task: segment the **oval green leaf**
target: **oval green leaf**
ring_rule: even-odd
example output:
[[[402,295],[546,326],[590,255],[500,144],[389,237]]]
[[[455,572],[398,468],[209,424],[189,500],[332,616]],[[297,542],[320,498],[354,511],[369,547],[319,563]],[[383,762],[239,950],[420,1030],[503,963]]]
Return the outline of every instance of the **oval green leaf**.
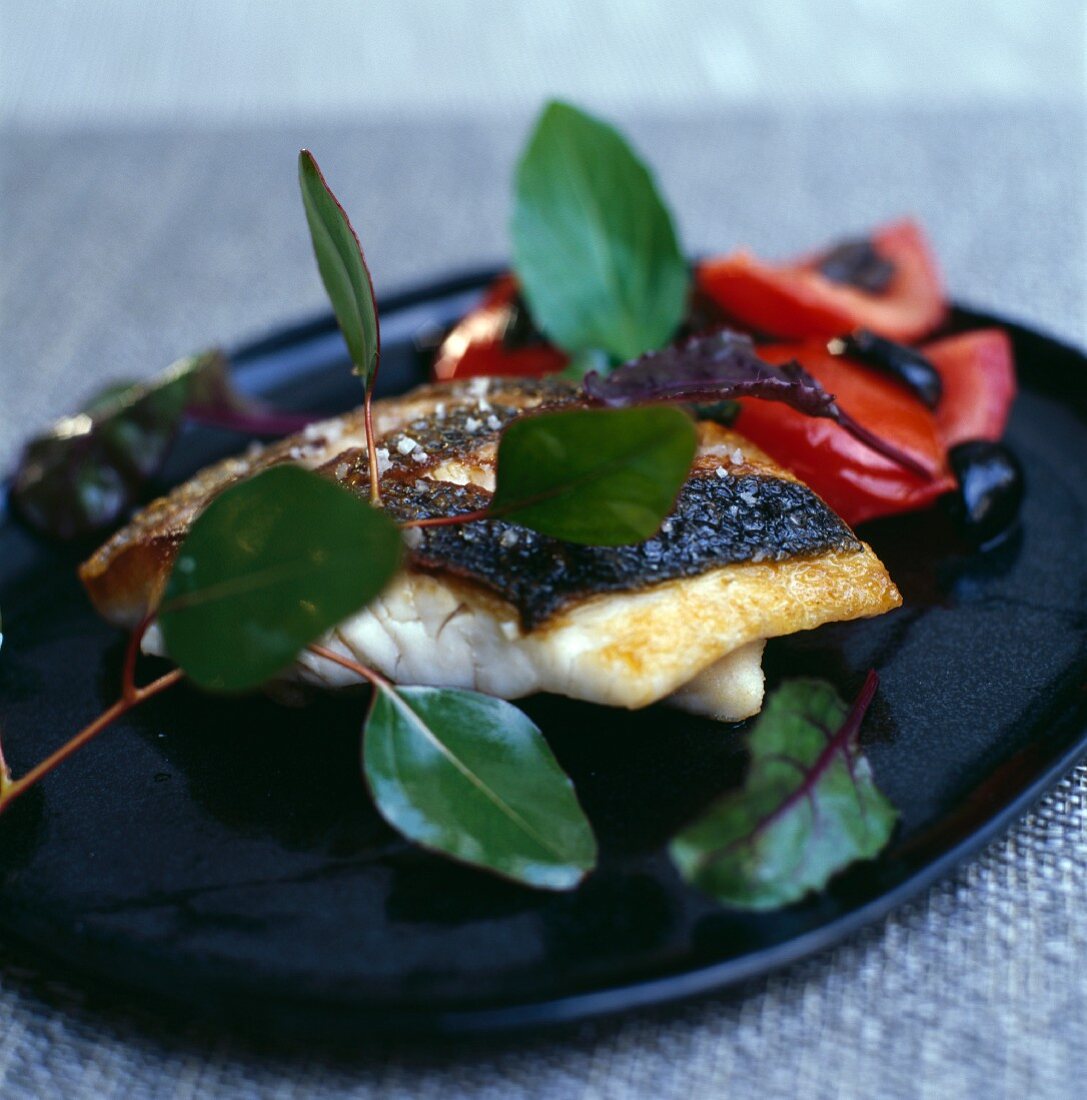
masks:
[[[298,467],[286,465],[272,468],[223,492],[193,523],[174,564],[158,615],[168,654],[199,687],[215,691],[237,692],[255,688],[291,664],[300,650],[376,597],[397,571],[401,555],[401,534],[385,514],[333,483]]]
[[[307,149],[299,153],[299,177],[304,207],[319,271],[354,365],[368,388],[377,369],[380,350],[380,330],[372,282],[360,242],[344,210],[327,184],[315,159]]]
[[[528,417],[513,422],[502,435],[498,452],[497,483],[490,511],[554,538],[589,545],[611,546],[637,543],[653,536],[669,513],[688,475],[697,446],[697,433],[690,417],[675,407],[651,406],[616,410],[573,410]]]
[[[519,709],[504,701],[469,691],[423,687],[378,687],[364,733],[363,767],[377,807],[389,824],[405,837],[429,849],[533,887],[555,890],[573,889],[596,864],[596,841],[569,779],[561,769],[537,727]]]
[[[690,277],[669,212],[649,172],[616,129],[567,104],[554,102],[546,107],[522,156],[516,174],[512,238],[515,270],[534,320],[552,340],[572,353],[601,348],[621,362],[658,348],[672,339],[684,316]]]
[[[798,679],[783,684],[769,698],[750,736],[751,767],[743,789],[727,794],[672,841],[671,856],[683,876],[727,906],[764,911],[789,904],[825,887],[832,876],[855,861],[873,858],[888,844],[898,813],[875,785],[870,765],[858,746],[857,733],[871,692],[867,689],[851,712],[829,683]]]

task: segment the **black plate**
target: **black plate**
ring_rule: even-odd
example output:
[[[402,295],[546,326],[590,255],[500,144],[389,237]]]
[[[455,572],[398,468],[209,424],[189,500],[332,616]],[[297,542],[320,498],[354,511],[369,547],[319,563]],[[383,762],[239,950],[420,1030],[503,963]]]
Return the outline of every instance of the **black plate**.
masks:
[[[773,914],[726,912],[678,880],[663,851],[668,836],[742,775],[738,732],[659,708],[631,714],[541,697],[526,704],[574,779],[601,841],[601,867],[576,893],[535,893],[411,850],[391,835],[368,804],[358,773],[357,746],[363,699],[324,701],[300,712],[257,700],[223,703],[180,688],[103,736],[16,805],[0,823],[0,929],[94,979],[120,983],[215,1017],[297,1034],[358,1035],[379,1030],[480,1031],[571,1019],[716,990],[827,946],[921,890],[1024,812],[1087,749],[1087,433],[1084,429],[1087,361],[1078,352],[1011,325],[1023,387],[1009,434],[1030,479],[1020,532],[984,555],[963,547],[939,511],[866,528],[905,594],[904,608],[870,622],[832,626],[769,645],[767,673],[826,675],[848,696],[871,665],[881,670],[882,687],[864,730],[880,786],[901,810],[902,824],[882,858],[840,876],[823,896]],[[118,680],[121,640],[95,618],[72,573],[83,548],[57,548],[34,540],[10,520],[0,520],[0,596],[5,632],[0,678],[5,744],[17,773],[39,759],[110,701]],[[242,386],[292,407],[340,410],[358,398],[335,328],[327,317],[243,348],[235,355]],[[487,275],[480,272],[383,303],[384,389],[398,391],[422,376],[432,336],[464,310]],[[196,430],[185,435],[170,482],[239,444],[229,435]],[[959,311],[959,326],[994,322]]]

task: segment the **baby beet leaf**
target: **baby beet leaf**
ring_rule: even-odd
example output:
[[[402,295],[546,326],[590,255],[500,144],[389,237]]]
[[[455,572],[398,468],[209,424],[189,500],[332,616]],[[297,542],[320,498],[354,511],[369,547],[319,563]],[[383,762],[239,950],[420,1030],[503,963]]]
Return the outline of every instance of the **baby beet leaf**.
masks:
[[[315,159],[307,149],[299,153],[299,178],[304,207],[319,271],[355,367],[368,391],[376,373],[380,355],[380,330],[372,282],[360,243],[346,213],[325,181]]]
[[[871,769],[858,744],[858,729],[879,681],[873,671],[850,710],[828,683],[806,680],[787,681],[768,700],[750,736],[751,766],[744,788],[724,796],[705,815],[672,840],[671,856],[683,876],[727,906],[763,910],[781,907],[823,888],[833,875],[855,861],[873,858],[887,844],[898,814],[875,785]]]
[[[60,538],[73,538],[104,530],[124,515],[137,499],[146,482],[159,472],[186,411],[196,405],[221,408],[235,403],[227,375],[227,361],[221,352],[214,350],[180,360],[158,376],[143,383],[115,384],[89,401],[83,412],[57,422],[48,432],[28,442],[15,474],[11,494],[22,516],[35,528]]]
[[[544,110],[521,158],[516,175],[512,238],[515,271],[535,322],[556,343],[571,353],[602,349],[618,360],[633,358],[672,339],[684,315],[690,277],[670,216],[648,170],[615,129],[567,104],[552,101]]]
[[[934,472],[855,421],[796,359],[779,366],[761,360],[749,336],[726,330],[692,336],[683,341],[620,365],[606,375],[594,371],[586,375],[582,385],[590,399],[606,406],[623,407],[647,401],[717,401],[747,397],[781,402],[808,416],[830,419],[871,449],[921,477],[931,479]]]
[[[193,524],[179,552],[165,590],[158,617],[168,653],[198,686],[213,691],[238,692],[255,688],[290,664],[300,650],[377,596],[398,569],[402,543],[398,529],[387,516],[331,482],[296,466],[277,466],[231,488],[213,500]]]
[[[516,420],[504,431],[499,445],[496,488],[489,513],[511,520],[546,535],[581,544],[611,546],[635,543],[653,536],[668,515],[688,475],[697,445],[697,434],[691,418],[677,408],[643,407],[619,410],[579,410],[550,413]]]
[[[519,709],[504,701],[469,691],[423,687],[396,687],[378,683],[363,739],[363,768],[378,809],[393,828],[412,841],[437,852],[536,888],[563,890],[573,889],[596,864],[596,841],[569,779],[562,771],[537,727]]]

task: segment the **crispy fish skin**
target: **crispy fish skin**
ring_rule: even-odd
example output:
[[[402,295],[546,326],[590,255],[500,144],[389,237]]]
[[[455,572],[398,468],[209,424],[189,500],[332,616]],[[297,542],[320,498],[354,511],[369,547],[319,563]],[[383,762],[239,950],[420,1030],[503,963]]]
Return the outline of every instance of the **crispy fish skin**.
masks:
[[[494,542],[491,557],[466,556],[448,542],[425,546],[420,530],[406,532],[412,561],[375,602],[330,633],[324,643],[400,682],[465,687],[511,699],[542,690],[607,705],[638,708],[670,696],[687,709],[724,720],[738,720],[760,709],[763,689],[761,654],[765,639],[835,621],[877,615],[901,604],[901,597],[877,557],[808,490],[744,438],[712,422],[701,422],[699,450],[689,483],[707,492],[716,484],[732,508],[775,508],[774,499],[806,500],[801,515],[815,524],[811,552],[778,554],[773,545],[740,547],[745,557],[686,561],[684,544],[672,548],[686,571],[668,574],[668,555],[659,547],[626,548],[620,564],[578,548],[586,579],[533,617],[508,583],[514,565],[500,554],[511,525],[471,524]],[[421,500],[458,491],[475,500],[493,490],[497,434],[506,423],[528,410],[578,404],[577,391],[562,382],[476,380],[423,387],[401,398],[375,402],[375,424],[390,509],[414,493]],[[97,609],[111,621],[131,627],[154,608],[187,528],[207,501],[231,484],[279,462],[301,463],[363,494],[368,483],[362,417],[354,412],[266,448],[217,464],[146,509],[84,564],[80,574]],[[304,652],[291,676],[335,689],[359,682],[351,673]],[[144,643],[151,652],[162,645],[154,627]],[[436,533],[464,532],[455,527],[430,529]]]
[[[291,462],[311,469],[326,466],[328,475],[335,478],[338,454],[365,454],[365,427],[360,409],[310,426],[302,432],[267,446],[253,446],[244,454],[209,465],[186,482],[140,511],[81,566],[78,574],[96,609],[107,621],[131,630],[156,606],[178,550],[193,520],[213,497],[235,483],[277,464]],[[469,450],[467,437],[428,463],[417,462],[397,447],[410,425],[459,419],[487,427],[485,417],[498,416],[487,395],[486,379],[422,386],[403,396],[373,402],[374,434],[391,445],[381,448],[392,472],[405,476],[440,475],[443,460],[453,478],[470,479],[455,456]],[[493,387],[507,422],[523,410],[576,403],[576,391],[567,385],[532,380]],[[493,428],[488,428],[477,465],[483,471],[493,466]],[[357,476],[369,476],[355,465],[351,472]]]

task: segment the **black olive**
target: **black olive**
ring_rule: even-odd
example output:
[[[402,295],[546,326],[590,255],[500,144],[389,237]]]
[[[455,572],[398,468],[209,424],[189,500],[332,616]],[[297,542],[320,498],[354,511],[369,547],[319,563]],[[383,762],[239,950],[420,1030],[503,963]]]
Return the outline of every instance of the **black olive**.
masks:
[[[872,294],[880,294],[887,290],[896,270],[894,263],[879,253],[869,238],[845,240],[834,246],[821,256],[818,263],[818,269],[825,278],[838,283],[852,286]]]
[[[958,483],[953,509],[962,530],[974,542],[979,545],[989,542],[1008,529],[1016,519],[1024,493],[1024,480],[1021,465],[1011,450],[1001,443],[982,440],[974,440],[957,444],[949,452],[949,463]]]
[[[942,379],[931,362],[917,350],[882,337],[863,328],[828,341],[827,347],[832,354],[847,356],[890,375],[906,386],[929,408],[936,408],[942,396]]]
[[[506,322],[502,334],[502,344],[505,351],[512,351],[542,345],[548,342],[537,326],[521,294],[517,292],[509,302]]]

